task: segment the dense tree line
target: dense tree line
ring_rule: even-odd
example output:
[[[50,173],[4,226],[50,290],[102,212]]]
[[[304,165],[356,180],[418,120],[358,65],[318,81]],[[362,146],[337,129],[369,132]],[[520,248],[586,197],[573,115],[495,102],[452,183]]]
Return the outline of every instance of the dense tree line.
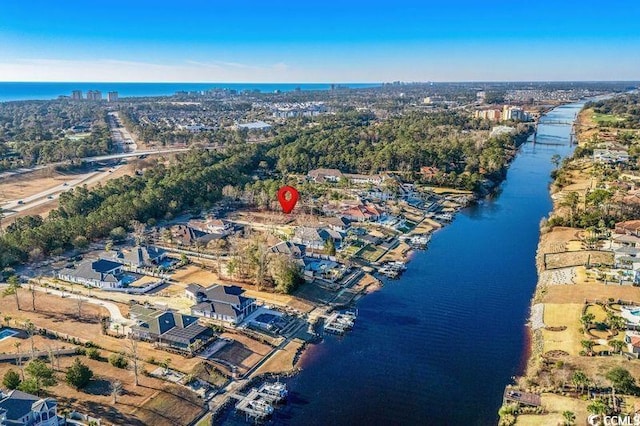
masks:
[[[324,117],[318,121],[317,125],[285,130],[276,138],[277,146],[268,153],[270,163],[282,173],[293,172],[304,173],[316,167],[337,168],[344,172],[359,173],[376,173],[388,170],[416,172],[423,166],[434,166],[442,171],[443,182],[457,182],[464,173],[471,182],[472,186],[486,176],[500,174],[515,151],[516,145],[524,140],[530,127],[521,126],[516,136],[505,134],[491,139],[473,130],[486,130],[486,123],[455,112],[443,112],[434,114],[415,113],[383,121],[375,121],[371,115],[354,113]]]
[[[106,124],[104,109],[93,103],[76,103],[63,100],[53,101],[32,101],[0,103],[0,170],[75,159],[87,156],[104,154],[110,152],[113,146]],[[81,138],[73,138],[70,128],[81,124],[91,128],[91,135]]]

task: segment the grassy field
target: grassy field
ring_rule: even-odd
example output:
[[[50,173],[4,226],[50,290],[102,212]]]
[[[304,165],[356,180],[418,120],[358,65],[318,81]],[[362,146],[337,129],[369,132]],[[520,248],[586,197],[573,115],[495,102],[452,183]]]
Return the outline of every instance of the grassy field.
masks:
[[[620,122],[625,120],[625,118],[617,115],[610,114],[594,113],[592,119],[596,124],[601,125],[608,125]]]
[[[359,257],[370,262],[374,262],[378,260],[382,256],[384,251],[371,245],[367,245],[358,252]]]
[[[579,320],[581,316],[583,304],[553,304],[547,303],[544,307],[544,322],[546,326],[553,327],[567,326],[566,330],[562,331],[553,331],[543,330],[544,348],[544,353],[554,350],[561,350],[573,355],[578,355],[581,349],[580,343],[582,336],[578,331],[580,325]]]

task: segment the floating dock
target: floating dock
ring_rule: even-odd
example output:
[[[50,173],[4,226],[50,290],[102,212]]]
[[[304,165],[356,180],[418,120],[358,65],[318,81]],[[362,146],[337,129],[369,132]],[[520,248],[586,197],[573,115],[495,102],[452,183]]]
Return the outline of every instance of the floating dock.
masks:
[[[357,314],[356,312],[352,311],[348,311],[343,313],[338,312],[333,314],[328,318],[326,320],[324,326],[324,331],[333,334],[342,335],[353,328]]]
[[[231,397],[240,401],[235,406],[236,411],[243,413],[247,421],[251,419],[255,421],[261,421],[273,414],[274,408],[272,404],[280,402],[287,398],[288,392],[285,384],[278,382],[273,383],[265,382],[258,389],[252,388],[246,395],[236,394],[230,394]]]

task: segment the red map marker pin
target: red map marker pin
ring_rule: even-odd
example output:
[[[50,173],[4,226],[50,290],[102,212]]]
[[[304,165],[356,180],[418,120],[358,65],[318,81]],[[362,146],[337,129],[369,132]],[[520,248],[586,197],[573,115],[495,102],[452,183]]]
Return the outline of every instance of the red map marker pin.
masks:
[[[299,194],[297,190],[290,186],[282,186],[278,191],[277,196],[284,213],[288,214],[292,211],[296,204],[299,198]]]

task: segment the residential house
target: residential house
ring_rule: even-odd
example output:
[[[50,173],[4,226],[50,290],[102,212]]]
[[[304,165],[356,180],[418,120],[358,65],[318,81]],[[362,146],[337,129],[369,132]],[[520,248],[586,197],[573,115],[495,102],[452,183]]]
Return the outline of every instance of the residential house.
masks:
[[[238,325],[251,313],[257,308],[254,299],[243,296],[244,290],[237,286],[231,286],[215,285],[205,289],[199,285],[191,284],[186,289],[186,296],[197,303],[190,308],[193,315],[213,319],[234,325]]]
[[[188,226],[198,231],[209,234],[217,234],[228,235],[232,233],[234,229],[233,224],[230,222],[222,219],[214,218],[210,218],[204,221],[200,220],[191,220],[188,222]]]
[[[303,226],[296,228],[294,235],[291,240],[292,242],[306,246],[307,249],[321,250],[325,247],[325,243],[330,239],[332,239],[336,248],[341,247],[343,239],[343,237],[341,233],[329,228],[319,228]]]
[[[349,229],[351,225],[351,221],[345,217],[341,216],[331,217],[323,219],[323,222],[327,224],[329,228],[335,231],[342,233],[346,233]]]
[[[117,261],[129,266],[137,268],[155,266],[161,263],[166,257],[166,251],[162,249],[150,246],[137,246],[128,251],[117,251],[112,257],[113,260]]]
[[[619,222],[615,224],[615,233],[619,234],[623,234],[632,235],[640,238],[640,220],[628,220],[630,221]]]
[[[299,259],[305,256],[305,246],[301,244],[297,244],[290,241],[283,241],[271,247],[270,250],[272,253],[279,254],[283,254],[293,259]]]
[[[627,234],[623,234],[621,235],[617,235],[613,237],[613,242],[621,246],[638,247],[640,247],[640,237],[633,235]]]
[[[378,208],[372,204],[367,204],[365,205],[359,205],[345,209],[340,213],[345,217],[351,221],[361,222],[366,221],[377,221],[382,217],[384,213]]]
[[[318,169],[315,169],[308,172],[307,177],[311,180],[317,183],[332,182],[338,182],[343,175],[341,171],[337,169],[331,169],[322,168]]]
[[[382,174],[369,175],[357,174],[344,174],[344,177],[349,180],[350,183],[357,184],[367,184],[380,185],[386,178],[386,176]]]
[[[423,178],[430,181],[431,180],[437,176],[440,172],[438,168],[436,167],[428,166],[425,166],[421,167],[420,172]]]
[[[163,310],[142,305],[132,305],[130,312],[130,316],[137,324],[131,327],[131,335],[136,339],[154,342],[159,345],[189,352],[206,343],[213,337],[213,330],[200,324],[195,316],[185,315],[172,310]]]
[[[180,245],[187,246],[191,246],[199,244],[204,245],[208,244],[212,240],[223,238],[225,235],[219,234],[207,233],[187,225],[176,225],[171,228],[171,234],[173,241]]]
[[[603,149],[594,149],[593,154],[593,160],[597,162],[608,164],[627,163],[629,160],[629,153],[625,150]]]
[[[627,345],[627,352],[633,354],[637,357],[640,355],[640,335],[636,332],[626,331],[624,341]]]
[[[122,287],[124,278],[123,269],[124,264],[106,259],[100,259],[98,260],[86,260],[80,263],[76,266],[72,268],[66,268],[57,272],[57,277],[62,280],[98,288],[117,288]]]
[[[43,398],[23,392],[19,390],[13,390],[9,392],[0,394],[0,425],[31,426],[58,426],[59,422],[57,414],[57,401],[52,398]]]

